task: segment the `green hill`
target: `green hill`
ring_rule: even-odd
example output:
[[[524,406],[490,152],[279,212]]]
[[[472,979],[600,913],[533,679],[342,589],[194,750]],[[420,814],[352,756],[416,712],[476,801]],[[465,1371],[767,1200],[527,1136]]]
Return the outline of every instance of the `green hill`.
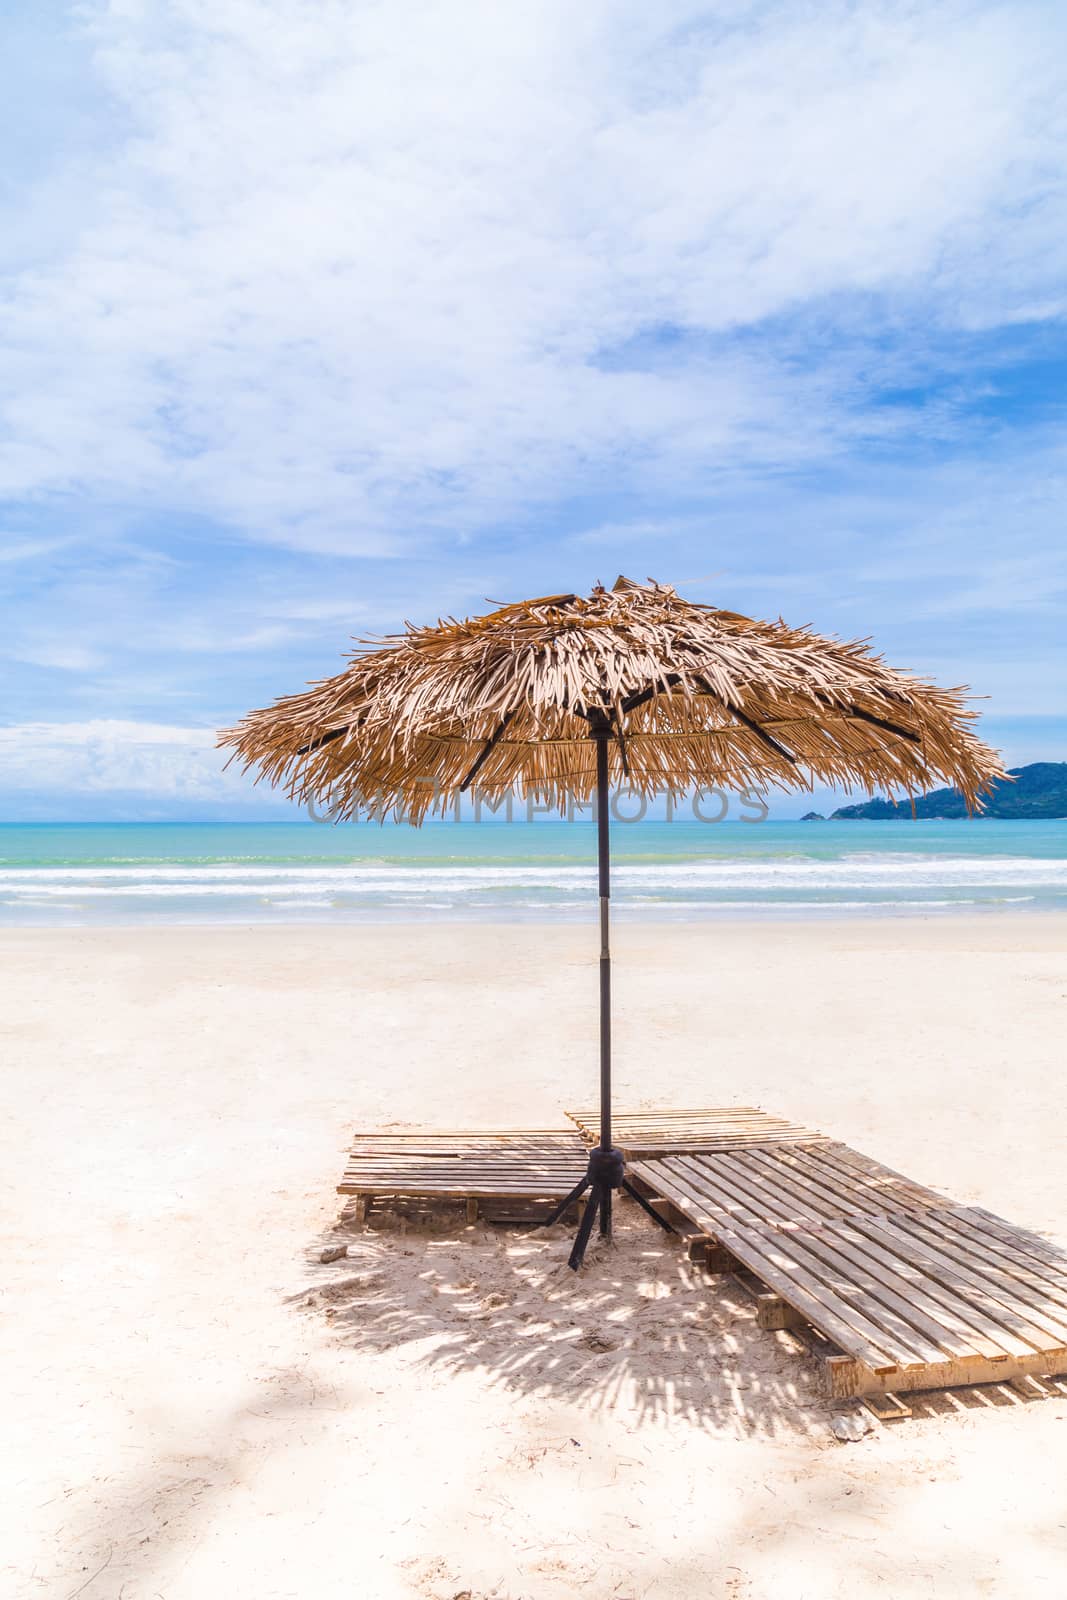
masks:
[[[1041,762],[1010,770],[1014,782],[1001,781],[993,785],[983,816],[1005,819],[1027,820],[1067,818],[1067,762]],[[968,813],[962,796],[956,789],[944,788],[916,798],[914,814],[917,819],[948,819],[965,818]],[[909,801],[892,802],[883,798],[836,809],[829,820],[875,820],[913,817]]]

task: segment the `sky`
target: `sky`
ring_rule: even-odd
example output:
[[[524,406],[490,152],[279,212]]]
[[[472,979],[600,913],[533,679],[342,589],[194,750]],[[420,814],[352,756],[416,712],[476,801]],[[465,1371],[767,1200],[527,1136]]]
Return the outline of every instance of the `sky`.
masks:
[[[220,762],[213,730],[339,667],[350,640],[520,597],[652,576],[689,597],[875,642],[891,662],[979,694],[985,734],[1013,764],[1067,758],[1067,439],[1063,430],[1067,367],[1067,17],[1059,4],[809,0],[804,4],[615,0],[509,6],[472,0],[8,0],[0,70],[0,819],[285,817],[287,804]],[[805,795],[773,812],[796,816],[813,802]]]

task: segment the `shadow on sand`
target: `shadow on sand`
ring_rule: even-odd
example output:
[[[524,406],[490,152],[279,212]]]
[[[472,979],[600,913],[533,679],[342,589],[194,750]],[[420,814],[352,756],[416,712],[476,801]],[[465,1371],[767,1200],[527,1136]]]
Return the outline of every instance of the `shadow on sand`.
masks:
[[[388,1211],[369,1228],[357,1223],[351,1208],[307,1250],[305,1282],[290,1301],[331,1324],[335,1336],[349,1349],[373,1352],[407,1350],[415,1364],[445,1375],[464,1372],[521,1395],[622,1412],[634,1423],[683,1421],[723,1436],[789,1439],[830,1436],[834,1413],[858,1414],[868,1427],[878,1424],[857,1402],[831,1403],[823,1396],[820,1363],[803,1337],[758,1328],[753,1300],[739,1281],[688,1262],[678,1240],[659,1231],[629,1201],[617,1204],[615,1239],[607,1246],[597,1241],[577,1276],[566,1265],[572,1229],[470,1225],[446,1216],[414,1224]],[[886,1407],[885,1422],[1017,1406],[1046,1397],[1041,1383],[1016,1392],[999,1386],[912,1394],[896,1416]],[[332,1264],[320,1263],[322,1249],[344,1244],[348,1254]]]
[[[830,1409],[822,1399],[817,1365],[799,1339],[758,1329],[752,1299],[733,1278],[712,1275],[686,1259],[678,1240],[657,1230],[630,1201],[617,1205],[616,1234],[611,1246],[596,1242],[577,1276],[566,1265],[572,1229],[468,1225],[449,1218],[411,1226],[388,1212],[372,1227],[362,1227],[347,1210],[330,1232],[309,1246],[305,1284],[292,1300],[331,1323],[335,1336],[351,1349],[373,1352],[409,1350],[415,1363],[447,1375],[466,1371],[522,1395],[626,1412],[632,1422],[681,1420],[729,1436],[795,1437],[828,1430]],[[324,1247],[347,1244],[347,1257],[327,1266],[318,1260]]]
[[[687,1424],[721,1437],[811,1441],[832,1450],[831,1407],[822,1396],[817,1362],[797,1336],[758,1329],[752,1299],[733,1277],[712,1275],[686,1260],[678,1241],[659,1232],[629,1203],[619,1204],[616,1241],[594,1247],[577,1277],[566,1268],[571,1232],[444,1222],[408,1227],[393,1217],[366,1229],[347,1214],[307,1248],[300,1287],[286,1298],[296,1312],[326,1323],[343,1347],[357,1353],[401,1353],[416,1382],[468,1374],[514,1395],[618,1415],[625,1426]],[[330,1434],[337,1407],[301,1369],[282,1369],[251,1388],[243,1404],[205,1427],[197,1416],[177,1421],[166,1449],[154,1444],[151,1465],[109,1475],[70,1502],[66,1537],[77,1527],[77,1562],[56,1572],[56,1593],[77,1600],[159,1594],[155,1574],[174,1570],[179,1551],[196,1549],[266,1439],[279,1451],[304,1443],[316,1429]],[[848,1517],[883,1518],[887,1482],[907,1505],[917,1503],[927,1479],[914,1480],[910,1460],[888,1461],[886,1481],[848,1473],[812,1480],[803,1520],[782,1524],[771,1541],[802,1546],[809,1526],[833,1526],[848,1494]],[[1043,1396],[991,1386],[908,1397],[913,1417],[963,1415],[992,1407],[1020,1407]],[[452,1596],[473,1591],[436,1556],[426,1553],[406,1573],[413,1594]],[[967,1577],[954,1592],[977,1592],[992,1559],[989,1552],[960,1546],[958,1533],[947,1532],[938,1556]],[[749,1595],[743,1570],[751,1555],[739,1526],[735,1550],[728,1541],[717,1549],[726,1594]],[[580,1552],[538,1594],[593,1592],[597,1566],[580,1567]],[[625,1592],[642,1593],[662,1578],[662,1552],[651,1552]],[[521,1446],[524,1466],[544,1471],[545,1441],[536,1437]],[[925,1595],[929,1578],[919,1568],[895,1593]],[[692,1552],[693,1593],[699,1592],[707,1552]],[[322,1264],[322,1249],[343,1245],[347,1256]],[[676,1577],[685,1566],[684,1552],[672,1558]],[[422,1542],[425,1552],[435,1549],[432,1529]]]

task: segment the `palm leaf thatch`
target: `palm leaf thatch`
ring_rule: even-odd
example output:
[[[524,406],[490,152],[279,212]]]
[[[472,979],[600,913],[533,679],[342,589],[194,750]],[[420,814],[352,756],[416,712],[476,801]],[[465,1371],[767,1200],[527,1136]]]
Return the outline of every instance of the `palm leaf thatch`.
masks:
[[[588,801],[597,785],[593,729],[611,728],[611,778],[646,796],[663,791],[678,796],[695,787],[787,789],[822,783],[911,795],[943,782],[959,789],[971,809],[981,810],[981,794],[1004,772],[997,755],[975,736],[962,689],[946,689],[889,666],[862,641],[846,642],[682,599],[671,586],[620,579],[612,590],[597,586],[589,596],[559,595],[509,604],[477,619],[408,627],[402,636],[362,643],[339,674],[249,714],[219,738],[242,763],[301,801],[326,802],[339,819],[366,808],[416,821],[472,785],[489,798],[515,788],[551,805]]]

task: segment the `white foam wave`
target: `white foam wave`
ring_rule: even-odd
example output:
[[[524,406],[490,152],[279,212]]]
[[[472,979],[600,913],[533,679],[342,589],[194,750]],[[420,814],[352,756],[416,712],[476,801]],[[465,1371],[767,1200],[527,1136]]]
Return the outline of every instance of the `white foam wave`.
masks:
[[[9,903],[30,900],[156,900],[232,898],[276,902],[329,904],[338,900],[426,900],[428,896],[462,899],[479,894],[516,897],[530,891],[562,900],[587,896],[595,875],[592,867],[501,863],[470,866],[381,865],[105,867],[7,869],[0,871],[0,899]],[[796,894],[991,890],[1067,891],[1067,860],[1020,857],[925,856],[913,853],[886,855],[866,853],[833,860],[800,859],[793,857],[628,864],[620,861],[613,870],[613,885],[620,896],[693,899],[702,893],[720,896],[732,892]]]

